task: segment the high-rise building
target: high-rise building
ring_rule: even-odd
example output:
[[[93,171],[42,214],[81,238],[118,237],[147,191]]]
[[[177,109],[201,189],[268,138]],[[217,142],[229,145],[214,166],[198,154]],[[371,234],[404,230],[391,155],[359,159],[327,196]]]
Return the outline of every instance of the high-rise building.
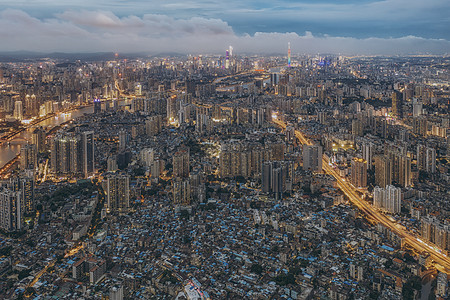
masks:
[[[278,161],[283,161],[285,158],[285,143],[283,142],[280,142],[276,143],[271,143],[269,146],[270,149],[272,154],[271,156],[271,160]]]
[[[178,178],[174,178],[172,184],[173,182],[173,195],[174,205],[179,206],[185,206],[190,205],[191,201],[191,190],[190,183],[189,179]]]
[[[450,134],[448,137],[447,135],[446,142],[446,154],[447,158],[449,158],[450,160]]]
[[[436,151],[434,148],[428,147],[427,146],[426,153],[426,172],[433,173],[437,172],[436,171]]]
[[[351,162],[351,181],[354,186],[358,188],[365,188],[367,185],[367,163],[368,162],[363,159],[358,158],[354,158]]]
[[[18,120],[20,121],[23,120],[23,105],[22,101],[15,101],[14,106],[14,110],[13,117]]]
[[[8,185],[10,190],[16,192],[20,194],[21,207],[22,213],[28,214],[34,211],[34,193],[35,181],[33,177],[27,175],[23,175],[23,176],[11,178]]]
[[[213,127],[211,117],[207,115],[201,114],[197,114],[196,117],[196,122],[195,126],[196,132],[201,133],[208,133],[212,131]]]
[[[7,188],[3,188],[0,192],[0,228],[6,231],[16,231],[22,229],[23,225],[23,208],[21,204],[21,197],[20,192],[15,192]]]
[[[186,80],[185,85],[186,90],[186,94],[188,94],[195,95],[196,85],[196,81],[194,80]]]
[[[267,161],[262,164],[262,168],[261,181],[262,188],[261,189],[263,193],[266,193],[272,196],[276,199],[281,199],[284,192],[292,190],[292,185],[294,173],[293,167],[293,163],[288,161]]]
[[[118,135],[119,141],[119,151],[124,151],[127,145],[127,132],[125,130],[121,129],[120,131],[119,129],[119,137]]]
[[[392,109],[393,115],[400,119],[403,118],[403,97],[402,93],[398,91],[394,91],[392,94]]]
[[[440,271],[437,277],[436,295],[440,297],[442,298],[440,299],[448,299],[447,296],[450,296],[448,291],[450,286],[449,279],[447,274]]]
[[[183,148],[179,150],[173,155],[173,175],[176,177],[189,177],[189,170],[190,166],[189,161],[189,149],[187,148]]]
[[[117,156],[109,156],[107,160],[107,171],[110,172],[114,172],[118,170]]]
[[[37,151],[40,153],[42,153],[46,151],[46,130],[41,127],[39,127],[34,130],[32,134],[32,144],[36,145]]]
[[[111,174],[107,176],[106,181],[105,188],[107,200],[107,208],[108,212],[115,213],[127,213],[129,209],[130,205],[130,176],[125,174]]]
[[[389,213],[396,214],[401,212],[401,200],[402,202],[401,188],[397,188],[391,185],[386,186],[386,188],[376,187],[375,186],[373,194],[374,202],[374,206],[384,211]]]
[[[288,42],[288,67],[291,67],[291,51],[290,42]]]
[[[423,111],[423,105],[421,101],[417,99],[413,101],[413,117],[415,118],[421,116]]]
[[[427,126],[427,121],[426,117],[422,116],[417,117],[413,118],[413,133],[417,135],[420,135],[425,137],[427,134],[427,130],[428,124]]]
[[[175,122],[176,119],[178,114],[178,105],[177,98],[174,96],[170,96],[172,97],[167,98],[167,107],[166,105],[167,113],[166,111],[167,117],[167,121],[169,124],[173,122]]]
[[[225,67],[227,70],[230,66],[230,63],[229,50],[226,50],[225,59]]]
[[[29,169],[33,169],[37,168],[37,152],[36,145],[32,144],[22,145],[20,152],[20,167],[22,170]]]
[[[440,222],[435,216],[425,216],[421,218],[421,235],[423,239],[434,244],[441,249],[445,251],[450,249],[450,227],[448,224]]]
[[[373,168],[373,164],[374,150],[375,147],[373,143],[369,141],[364,141],[362,144],[362,158],[367,161],[367,167],[368,169],[372,169]]]
[[[249,177],[252,172],[252,159],[251,152],[242,145],[238,143],[233,144],[225,144],[221,146],[221,150],[219,158],[219,172],[221,178],[238,176]]]
[[[122,285],[118,286],[115,286],[111,288],[109,295],[109,299],[112,300],[123,300],[124,298],[124,290]]]
[[[54,137],[52,141],[51,152],[51,172],[58,175],[67,175],[80,173],[81,169],[81,145],[79,137],[73,135],[67,134],[59,134]]]
[[[411,162],[411,158],[406,156],[407,155],[404,155],[399,158],[399,177],[397,183],[404,187],[410,187],[412,184]]]
[[[141,164],[147,167],[149,167],[153,164],[154,160],[154,155],[155,151],[151,148],[145,148],[140,151],[140,158]]]
[[[388,157],[379,155],[380,156],[375,156],[375,184],[383,188],[392,183],[392,165],[390,160]]]
[[[87,177],[91,176],[94,172],[94,138],[94,132],[92,131],[86,131],[81,134],[82,146],[82,164],[84,176]]]
[[[64,133],[65,134],[58,134],[52,139],[51,154],[51,172],[58,175],[75,175],[82,174],[86,177],[91,176],[94,171],[94,135],[93,131],[88,131],[77,135]]]
[[[290,143],[294,141],[295,139],[295,128],[292,126],[287,126],[286,129],[286,141]]]
[[[152,136],[156,135],[161,132],[162,128],[162,116],[160,115],[154,115],[156,116],[151,116],[146,119],[145,124],[145,129],[146,133],[148,136]]]
[[[318,145],[304,145],[303,148],[303,169],[308,170],[310,170],[314,172],[321,172],[322,170],[322,147]]]
[[[278,73],[271,73],[270,76],[270,86],[274,86],[278,85],[280,77],[280,74]]]
[[[364,127],[362,122],[360,120],[356,120],[356,119],[352,121],[352,134],[356,136],[363,136],[364,131]]]
[[[429,173],[435,173],[436,171],[436,151],[434,148],[428,147],[420,143],[417,147],[417,169],[425,171]]]
[[[94,114],[99,114],[101,111],[101,101],[99,99],[95,99],[94,102]]]

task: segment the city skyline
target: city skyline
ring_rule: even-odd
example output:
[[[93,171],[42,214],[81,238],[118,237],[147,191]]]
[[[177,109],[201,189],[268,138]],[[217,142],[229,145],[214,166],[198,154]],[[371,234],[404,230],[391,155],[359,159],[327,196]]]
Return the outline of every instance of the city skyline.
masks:
[[[117,300],[138,299],[209,300],[213,299],[382,300],[450,299],[450,33],[450,1],[434,0],[331,0],[229,1],[207,0],[180,2],[172,0],[28,0],[0,1],[0,299],[56,299]]]
[[[428,54],[446,54],[450,52],[450,34],[447,29],[450,25],[445,13],[450,8],[448,3],[436,0],[429,4],[418,1],[388,0],[384,1],[372,1],[335,3],[328,1],[312,2],[308,1],[282,2],[275,4],[268,2],[240,2],[230,1],[225,4],[214,1],[198,1],[185,3],[152,1],[148,3],[137,1],[123,3],[119,1],[105,1],[96,3],[65,1],[60,2],[44,1],[17,1],[13,3],[0,1],[4,9],[0,11],[0,35],[3,41],[0,51],[14,51],[23,50],[47,52],[145,52],[152,53],[169,52],[185,54],[212,53],[221,53],[231,44],[237,53],[286,53],[286,44],[291,41],[292,54],[331,53],[349,55],[360,54],[381,55]]]

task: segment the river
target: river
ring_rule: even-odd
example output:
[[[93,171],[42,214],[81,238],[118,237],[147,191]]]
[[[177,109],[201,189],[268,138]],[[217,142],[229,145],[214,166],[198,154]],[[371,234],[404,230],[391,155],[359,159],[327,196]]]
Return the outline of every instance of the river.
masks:
[[[31,137],[32,133],[36,128],[41,126],[47,129],[47,131],[65,122],[70,120],[81,116],[86,113],[93,113],[93,105],[88,107],[84,107],[65,114],[60,113],[55,116],[45,120],[37,124],[30,127],[26,130],[22,132],[17,135],[12,139],[10,144],[6,143],[0,146],[0,168],[2,167],[19,153],[21,145],[26,144],[28,141],[31,142]]]

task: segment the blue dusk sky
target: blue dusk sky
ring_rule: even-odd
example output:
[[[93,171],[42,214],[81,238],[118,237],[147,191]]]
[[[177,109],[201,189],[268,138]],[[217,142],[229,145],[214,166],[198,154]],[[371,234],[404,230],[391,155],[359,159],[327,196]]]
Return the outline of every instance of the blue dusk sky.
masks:
[[[143,0],[139,1],[103,0],[98,1],[40,0],[28,1],[24,0],[8,1],[0,0],[0,51],[12,51],[21,50],[38,51],[91,52],[95,51],[138,52],[220,53],[231,44],[237,53],[286,53],[287,42],[291,42],[293,53],[380,54],[450,54],[450,0],[387,0],[381,1],[357,0],[243,1],[231,0],[225,1],[211,0],[201,1]]]

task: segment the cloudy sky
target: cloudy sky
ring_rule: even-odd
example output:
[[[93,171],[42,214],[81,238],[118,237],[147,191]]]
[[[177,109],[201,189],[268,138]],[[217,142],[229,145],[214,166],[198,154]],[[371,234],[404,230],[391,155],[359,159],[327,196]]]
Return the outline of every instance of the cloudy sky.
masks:
[[[224,0],[181,1],[165,0],[52,0],[0,0],[0,51],[11,51],[22,50],[50,52],[57,51],[74,52],[112,51],[117,52],[136,52],[221,53],[231,44],[237,53],[286,53],[287,42],[291,42],[292,53],[390,54],[450,54],[450,0],[384,0],[380,1],[364,0]]]

